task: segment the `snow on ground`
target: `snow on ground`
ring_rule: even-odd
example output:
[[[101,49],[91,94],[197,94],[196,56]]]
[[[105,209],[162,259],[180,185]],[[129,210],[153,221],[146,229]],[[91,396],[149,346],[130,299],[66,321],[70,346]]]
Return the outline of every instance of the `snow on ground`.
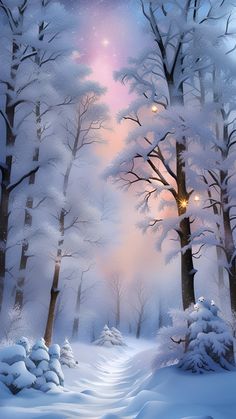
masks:
[[[65,389],[44,393],[34,390],[25,390],[13,396],[1,385],[0,390],[0,417],[6,419],[32,419],[36,418],[49,419],[89,418],[116,419],[120,418],[129,419],[212,419],[235,419],[236,405],[235,390],[236,372],[215,373],[196,376],[182,371],[174,367],[163,368],[155,373],[151,370],[156,348],[154,342],[128,340],[128,347],[121,347],[107,348],[79,343],[73,346],[75,357],[79,363],[77,368],[64,367],[65,381]]]

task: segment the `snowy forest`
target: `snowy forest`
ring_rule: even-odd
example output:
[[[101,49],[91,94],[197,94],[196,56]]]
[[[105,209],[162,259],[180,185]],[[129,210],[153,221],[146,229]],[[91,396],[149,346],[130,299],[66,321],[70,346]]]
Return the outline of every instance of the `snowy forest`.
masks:
[[[0,418],[19,418],[182,419],[236,419],[236,406],[234,393],[236,374],[235,349],[236,325],[236,0],[0,0],[0,358]]]

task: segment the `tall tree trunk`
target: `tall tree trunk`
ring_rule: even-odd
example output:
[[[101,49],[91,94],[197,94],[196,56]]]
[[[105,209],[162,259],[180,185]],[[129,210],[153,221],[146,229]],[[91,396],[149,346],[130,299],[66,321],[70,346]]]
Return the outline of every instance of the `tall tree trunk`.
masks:
[[[64,242],[65,215],[65,211],[66,210],[62,209],[60,215],[59,224],[60,222],[60,231],[61,237],[58,242],[57,256],[54,267],[53,281],[50,293],[50,299],[48,312],[45,332],[44,337],[47,346],[51,345],[55,315],[55,311],[57,299],[59,295],[60,290],[59,289],[59,282],[61,266],[62,258],[62,249]]]
[[[62,208],[60,213],[59,220],[59,226],[60,238],[58,242],[57,255],[54,268],[54,272],[51,290],[50,295],[49,307],[44,338],[48,346],[50,345],[52,340],[53,330],[55,315],[55,311],[57,299],[60,291],[59,288],[59,283],[61,266],[63,254],[63,249],[65,229],[65,222],[66,212],[65,208]],[[81,126],[80,125],[80,120],[79,120],[76,138],[75,139],[72,150],[71,159],[67,167],[63,182],[63,195],[66,200],[66,198],[70,175],[74,160],[76,156],[80,133]]]
[[[82,288],[83,280],[81,279],[78,289],[77,294],[75,311],[75,315],[73,323],[72,332],[72,339],[74,340],[78,339],[79,326],[80,320],[80,311],[82,292]]]
[[[2,169],[1,195],[0,208],[0,311],[2,310],[3,296],[4,292],[6,269],[6,261],[7,243],[9,227],[9,222],[10,210],[9,206],[10,202],[10,192],[9,188],[11,180],[12,165],[13,159],[13,154],[7,154],[6,156],[5,165]],[[10,150],[14,146],[16,137],[14,133],[15,106],[11,104],[11,99],[9,94],[7,94],[6,107],[5,111],[7,119],[6,130],[6,147]],[[12,65],[11,74],[13,78],[12,83],[15,79],[15,72],[17,69],[15,65]],[[16,47],[12,48],[15,50]],[[13,92],[13,87],[11,91]]]
[[[120,324],[120,297],[118,294],[116,304],[116,311],[115,322],[115,326],[117,329]]]
[[[234,316],[236,312],[236,250],[231,223],[230,211],[229,207],[229,201],[227,193],[227,182],[226,180],[227,176],[227,172],[221,172],[221,185],[225,185],[221,192],[222,198],[221,197],[222,207],[223,224],[224,232],[224,245],[226,257],[228,265],[228,273],[230,294],[231,310]]]
[[[141,330],[143,321],[143,313],[140,313],[138,319],[136,331],[136,338],[139,339],[141,334]]]
[[[190,244],[191,236],[191,228],[190,221],[189,217],[183,217],[187,209],[190,196],[187,190],[186,184],[185,163],[183,158],[183,154],[186,150],[186,141],[183,137],[183,143],[176,143],[176,164],[177,186],[177,202],[178,214],[181,218],[180,224],[180,229],[179,233],[181,249],[181,273],[182,295],[183,308],[186,309],[193,303],[195,303],[194,286],[194,278],[195,272],[193,264],[192,248]]]
[[[21,311],[23,307],[24,299],[24,291],[26,279],[26,272],[27,264],[29,256],[27,255],[29,244],[27,237],[24,237],[21,247],[21,253],[19,267],[19,274],[16,285],[15,298],[14,307]],[[32,214],[31,212],[33,208],[34,199],[32,195],[29,195],[26,200],[25,208],[24,227],[28,233],[28,229],[32,226]],[[35,111],[36,111],[37,136],[39,144],[41,140],[41,124],[40,103],[37,103]],[[39,162],[39,146],[36,146],[34,152],[32,159],[33,163]],[[29,185],[34,185],[36,178],[36,173],[32,173],[30,176],[28,181]]]
[[[2,174],[0,208],[0,312],[2,310],[6,271],[6,256],[9,224],[10,208],[9,210],[10,192],[8,188],[10,184],[13,160],[13,156],[10,150],[15,146],[16,135],[14,131],[14,122],[17,105],[12,100],[15,96],[15,86],[17,73],[21,62],[17,56],[20,49],[20,44],[17,43],[22,35],[22,29],[24,14],[27,6],[25,1],[18,7],[19,16],[14,21],[14,28],[10,22],[10,26],[12,33],[12,52],[11,56],[10,79],[7,83],[7,87],[5,111],[6,119],[5,118],[6,128],[6,135],[5,144],[7,149],[4,168],[1,168]]]
[[[162,60],[163,71],[166,81],[169,94],[169,106],[179,105],[184,106],[184,92],[183,81],[176,92],[176,79],[178,80],[183,57],[182,51],[184,38],[182,34],[173,53],[173,58],[169,64],[168,59],[168,54],[167,47],[162,38],[158,22],[156,20],[152,2],[150,0],[149,5],[149,10],[147,13],[142,1],[142,7],[143,13],[149,22],[151,30],[155,38],[154,39],[158,46],[158,53]],[[183,308],[185,309],[195,302],[194,289],[194,276],[196,272],[194,268],[192,249],[190,242],[191,238],[191,226],[189,218],[187,217],[181,220],[179,234],[181,250],[181,273],[182,295]],[[176,139],[176,174],[177,194],[176,203],[179,216],[183,216],[187,209],[183,205],[184,202],[188,203],[190,197],[187,191],[187,187],[185,170],[184,153],[187,149],[187,143],[185,138],[180,139]],[[194,13],[194,20],[196,17],[196,3],[192,9],[191,4],[192,0],[186,0],[183,5],[183,17],[187,23],[189,12]]]

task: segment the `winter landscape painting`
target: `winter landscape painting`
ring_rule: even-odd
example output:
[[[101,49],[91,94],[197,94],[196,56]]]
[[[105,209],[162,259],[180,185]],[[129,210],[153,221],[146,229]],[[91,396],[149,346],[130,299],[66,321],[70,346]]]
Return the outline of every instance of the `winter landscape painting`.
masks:
[[[236,71],[236,0],[0,0],[0,384],[0,419],[236,419]]]

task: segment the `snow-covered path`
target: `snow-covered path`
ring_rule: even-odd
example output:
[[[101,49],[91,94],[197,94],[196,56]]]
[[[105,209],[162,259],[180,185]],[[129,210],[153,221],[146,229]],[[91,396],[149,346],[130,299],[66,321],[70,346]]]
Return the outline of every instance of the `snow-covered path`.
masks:
[[[81,384],[87,385],[88,389],[81,392],[88,397],[88,401],[78,406],[77,415],[79,413],[82,417],[95,418],[99,418],[106,414],[120,415],[119,413],[127,404],[125,400],[132,387],[132,383],[134,382],[134,376],[127,373],[128,363],[130,356],[130,351],[126,351],[120,355],[116,355],[111,359],[105,362],[101,361],[97,362],[96,367],[96,380],[92,381],[88,380],[82,380]]]
[[[79,390],[82,398],[81,402],[76,406],[73,417],[89,418],[93,419],[98,418],[104,418],[108,419],[119,418],[133,418],[134,415],[125,414],[124,409],[129,403],[133,393],[144,377],[144,368],[137,364],[135,368],[131,362],[134,356],[147,347],[142,347],[138,349],[128,348],[117,348],[116,350],[104,349],[105,353],[103,353],[95,363],[91,365],[90,373],[87,371],[81,379],[70,388],[72,391]],[[151,374],[149,368],[147,368],[147,374]],[[92,371],[92,376],[90,375]]]

